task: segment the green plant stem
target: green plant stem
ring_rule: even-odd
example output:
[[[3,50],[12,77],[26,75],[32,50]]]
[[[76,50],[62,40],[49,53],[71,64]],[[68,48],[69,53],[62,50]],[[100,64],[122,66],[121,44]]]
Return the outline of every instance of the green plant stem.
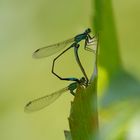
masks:
[[[105,68],[108,73],[108,74],[110,77],[115,74],[121,67],[122,69],[121,63],[121,59],[120,59],[118,43],[116,30],[114,18],[113,13],[111,0],[106,1],[104,0],[93,0],[94,11],[93,26],[96,32],[99,33],[100,38],[99,36],[100,44],[99,65],[100,65]]]

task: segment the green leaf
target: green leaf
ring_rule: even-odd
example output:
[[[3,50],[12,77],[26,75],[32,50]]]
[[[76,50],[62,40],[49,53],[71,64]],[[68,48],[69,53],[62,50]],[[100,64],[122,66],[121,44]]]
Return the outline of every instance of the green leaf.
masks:
[[[94,140],[92,139],[97,140],[98,130],[98,119],[97,102],[97,93],[96,89],[97,85],[97,79],[95,79],[88,88],[85,89],[81,87],[78,88],[73,102],[71,104],[71,110],[69,120],[70,127],[72,138],[74,140]]]
[[[65,130],[64,132],[65,136],[65,140],[72,140],[71,134],[70,131]]]

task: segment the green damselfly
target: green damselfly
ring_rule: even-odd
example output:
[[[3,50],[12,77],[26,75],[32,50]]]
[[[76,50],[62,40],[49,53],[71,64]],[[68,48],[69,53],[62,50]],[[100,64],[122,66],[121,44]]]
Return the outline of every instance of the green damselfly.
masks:
[[[77,81],[70,84],[66,87],[49,95],[44,96],[37,99],[35,99],[27,103],[24,109],[26,113],[27,112],[32,112],[40,110],[44,108],[52,103],[65,92],[67,91],[71,91],[69,92],[73,95],[75,95],[74,89],[75,90],[76,90],[78,86],[86,87],[86,83],[85,83],[86,81],[84,77],[83,77],[79,80],[77,80]]]
[[[55,61],[63,54],[67,51],[72,48],[74,48],[75,56],[77,62],[83,74],[86,79],[86,83],[88,83],[88,77],[80,61],[78,53],[78,49],[80,45],[78,43],[82,41],[82,40],[86,41],[84,43],[84,48],[85,50],[94,52],[96,48],[96,47],[92,49],[86,46],[89,46],[93,44],[93,42],[95,42],[96,41],[95,36],[91,37],[89,33],[91,32],[91,29],[89,28],[87,29],[81,34],[79,34],[72,38],[61,42],[59,43],[54,44],[37,49],[33,54],[33,57],[36,58],[40,58],[47,57],[56,53],[59,51],[60,51],[70,44],[70,46],[68,47],[55,58],[54,57],[52,68],[52,73],[60,79],[63,80],[73,81],[77,81],[77,79],[75,78],[63,78],[54,72]]]

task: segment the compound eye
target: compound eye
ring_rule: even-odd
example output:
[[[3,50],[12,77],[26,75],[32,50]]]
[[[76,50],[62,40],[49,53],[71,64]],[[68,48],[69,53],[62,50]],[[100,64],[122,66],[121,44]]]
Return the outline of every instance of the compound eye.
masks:
[[[85,78],[83,76],[81,79],[82,82],[85,82]]]
[[[91,31],[90,27],[89,29],[88,27],[85,31],[86,33],[90,33]]]
[[[91,32],[91,30],[92,29],[88,28],[88,32]]]

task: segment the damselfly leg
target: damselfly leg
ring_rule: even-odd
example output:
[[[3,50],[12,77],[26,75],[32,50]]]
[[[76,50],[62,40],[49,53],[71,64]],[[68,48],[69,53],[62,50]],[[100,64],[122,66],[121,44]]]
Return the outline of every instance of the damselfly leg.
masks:
[[[95,53],[96,51],[97,44],[98,38],[98,37],[99,36],[95,35],[92,37],[88,34],[85,40],[84,47],[85,50],[88,51]],[[93,48],[89,48],[89,46],[95,46]]]

